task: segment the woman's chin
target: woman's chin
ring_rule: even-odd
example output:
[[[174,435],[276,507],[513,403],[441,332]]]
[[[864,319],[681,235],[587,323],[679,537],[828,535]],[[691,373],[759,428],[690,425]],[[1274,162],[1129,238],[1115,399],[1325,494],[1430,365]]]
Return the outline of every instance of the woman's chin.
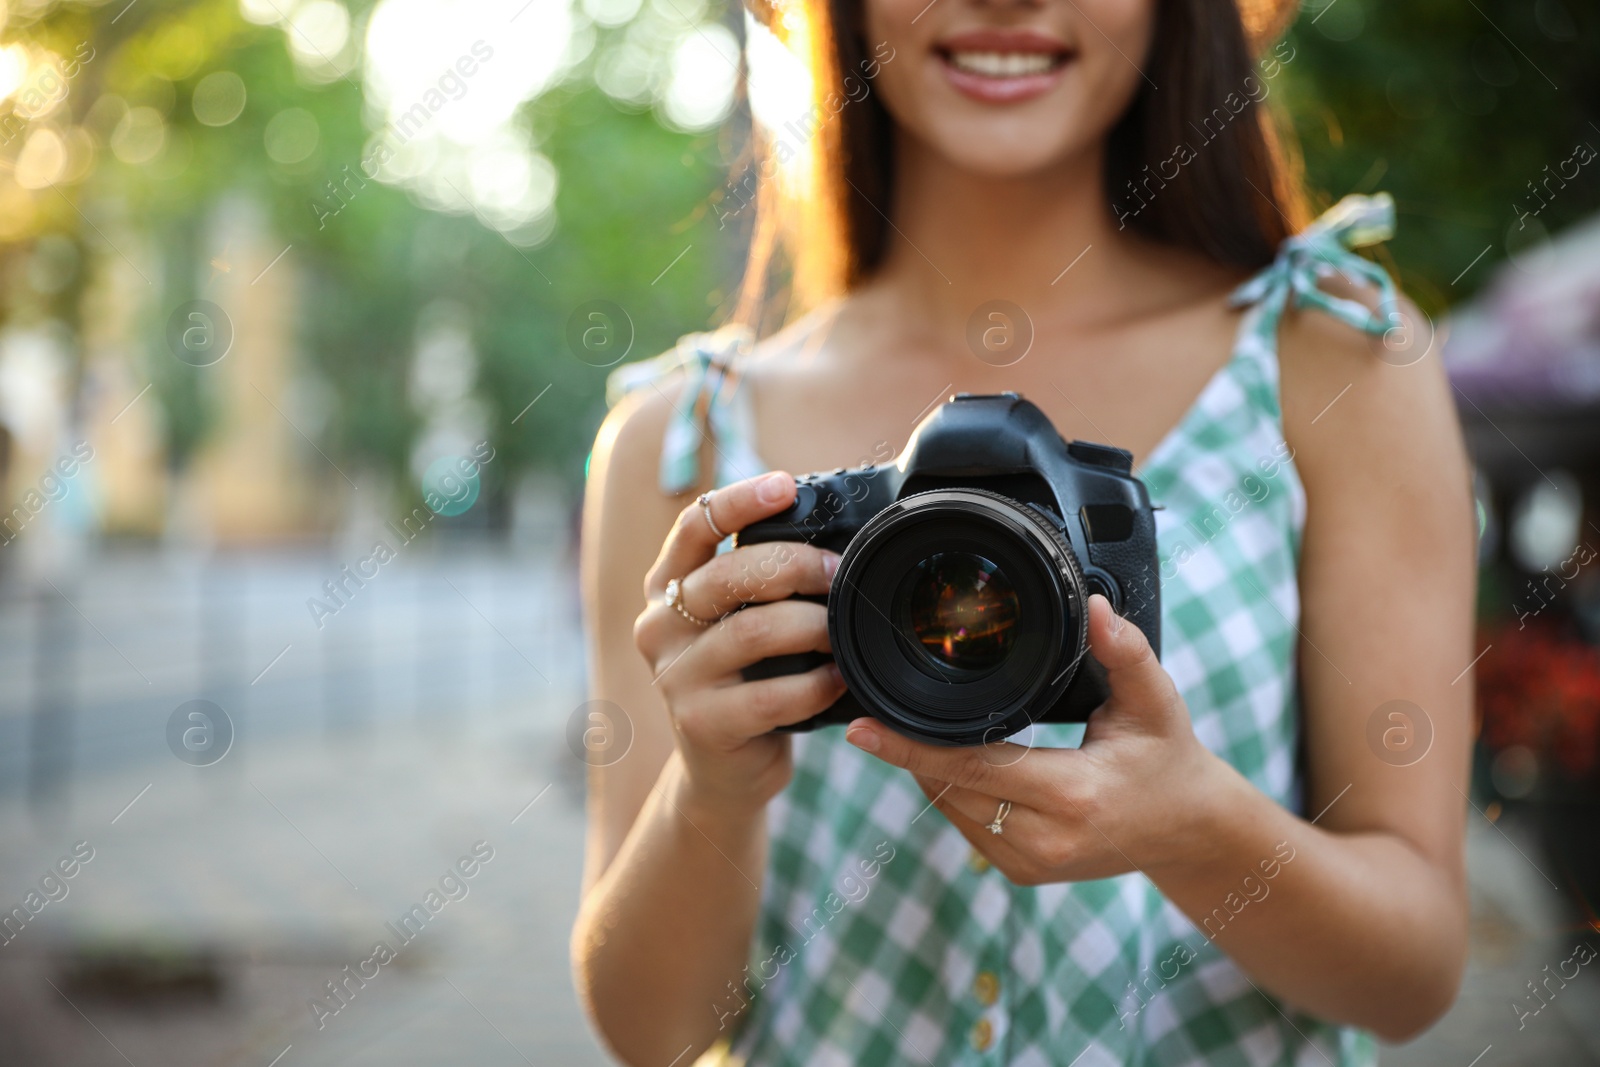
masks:
[[[1022,180],[1055,172],[1070,161],[1073,153],[1069,147],[1050,144],[1059,134],[1057,130],[1049,134],[1010,136],[1004,138],[957,136],[930,144],[934,153],[949,165],[963,172],[993,180]]]

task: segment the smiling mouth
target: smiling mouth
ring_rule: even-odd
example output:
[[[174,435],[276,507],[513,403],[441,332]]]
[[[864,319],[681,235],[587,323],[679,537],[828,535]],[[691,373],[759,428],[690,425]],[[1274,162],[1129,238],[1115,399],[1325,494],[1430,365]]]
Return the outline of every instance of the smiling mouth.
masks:
[[[941,56],[949,66],[963,73],[979,77],[998,80],[1036,76],[1048,74],[1065,65],[1069,58],[1066,52],[1047,53],[1034,51],[1013,52],[963,50],[942,50]]]
[[[1064,77],[1063,72],[1076,54],[1066,45],[1039,34],[996,31],[962,34],[935,49],[949,84],[962,95],[985,105],[1012,105],[1038,98],[1050,92]]]

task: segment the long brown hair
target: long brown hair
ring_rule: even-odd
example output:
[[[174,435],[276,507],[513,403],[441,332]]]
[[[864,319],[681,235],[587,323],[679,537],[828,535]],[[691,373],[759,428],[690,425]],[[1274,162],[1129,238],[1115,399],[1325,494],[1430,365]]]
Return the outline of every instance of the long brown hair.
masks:
[[[1289,136],[1265,102],[1267,81],[1293,56],[1266,59],[1259,71],[1235,0],[1158,0],[1157,21],[1139,92],[1109,134],[1103,187],[1117,219],[1150,239],[1199,252],[1222,264],[1253,270],[1270,262],[1280,241],[1304,226],[1309,217],[1297,158],[1288,151]],[[749,262],[733,318],[759,329],[776,254],[788,274],[790,315],[857,287],[882,264],[891,235],[895,162],[891,118],[869,83],[882,64],[862,33],[861,0],[777,0],[773,8],[755,0],[751,7],[766,26],[800,52],[813,84],[810,168],[799,183],[801,192],[780,187],[772,142],[755,136],[756,212]]]

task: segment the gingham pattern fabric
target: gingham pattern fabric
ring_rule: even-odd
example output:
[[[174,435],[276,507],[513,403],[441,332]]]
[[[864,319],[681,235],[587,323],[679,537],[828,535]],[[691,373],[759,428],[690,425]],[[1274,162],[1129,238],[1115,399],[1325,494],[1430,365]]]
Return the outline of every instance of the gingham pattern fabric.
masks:
[[[864,755],[832,729],[796,737],[794,780],[769,807],[770,854],[747,976],[711,1008],[729,1038],[701,1062],[814,1067],[897,1064],[1099,1067],[1103,1065],[1357,1065],[1377,1062],[1372,1036],[1300,1015],[1265,994],[1142,875],[1037,887],[1016,887],[984,861],[927,800],[908,774]],[[1393,205],[1377,197],[1346,200],[1283,248],[1275,263],[1235,294],[1246,309],[1234,353],[1139,471],[1156,503],[1163,598],[1163,662],[1186,700],[1198,737],[1280,805],[1300,811],[1296,677],[1297,561],[1305,508],[1303,489],[1284,441],[1278,395],[1277,323],[1286,304],[1327,310],[1371,333],[1382,333],[1394,299],[1384,276],[1382,318],[1354,304],[1330,307],[1314,281],[1329,270],[1368,279],[1376,269],[1348,248],[1388,234]],[[1032,745],[1076,745],[1082,726],[1035,727]],[[722,449],[753,455],[747,440]]]
[[[607,380],[607,403],[613,405],[625,394],[639,388],[659,389],[660,380],[682,370],[686,379],[673,398],[674,412],[667,426],[660,457],[659,482],[663,491],[676,496],[696,486],[700,481],[699,461],[701,446],[708,435],[714,442],[715,484],[723,485],[762,473],[766,468],[750,443],[754,440],[752,415],[729,372],[732,362],[753,343],[749,330],[733,325],[714,332],[686,335],[674,348],[656,358],[619,367]]]

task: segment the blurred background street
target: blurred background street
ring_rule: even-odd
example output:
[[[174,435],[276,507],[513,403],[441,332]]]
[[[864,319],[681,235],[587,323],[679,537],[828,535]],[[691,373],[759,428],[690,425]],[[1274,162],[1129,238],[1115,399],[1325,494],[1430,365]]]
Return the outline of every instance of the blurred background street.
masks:
[[[606,1064],[577,1006],[566,959],[583,855],[583,644],[578,615],[576,517],[608,372],[727,318],[751,232],[751,134],[815,116],[810,90],[785,47],[729,0],[0,0],[0,678],[0,1067]],[[1425,357],[1446,360],[1477,471],[1482,534],[1477,746],[1468,830],[1474,920],[1471,965],[1459,1003],[1437,1027],[1383,1062],[1424,1067],[1600,1063],[1600,963],[1568,963],[1600,933],[1600,217],[1600,9],[1568,0],[1380,4],[1375,0],[1306,0],[1263,99],[1297,141],[1318,207],[1351,192],[1392,192],[1400,226],[1378,257],[1440,328]],[[403,947],[371,977],[375,942]]]
[[[603,1063],[578,1013],[564,961],[582,851],[581,764],[566,745],[566,714],[583,700],[570,559],[549,546],[522,553],[469,540],[417,557],[371,586],[319,636],[302,603],[333,565],[315,555],[255,554],[217,558],[205,565],[149,552],[112,555],[82,569],[76,587],[7,599],[5,665],[10,687],[0,723],[0,855],[5,857],[7,907],[80,840],[94,849],[67,889],[0,952],[0,1063],[264,1064],[293,1043],[292,1063]],[[308,1003],[371,950],[442,875],[482,840],[494,854],[392,963],[319,1028]],[[169,751],[165,726],[174,709],[198,692],[224,710],[235,732],[228,754],[208,766],[187,766]],[[69,617],[41,627],[26,613],[50,610],[53,597]],[[31,630],[62,642],[44,651],[21,635]],[[40,735],[69,739],[60,749],[33,744]],[[48,729],[32,719],[40,710],[63,720]]]
[[[565,738],[568,716],[583,700],[571,561],[556,537],[519,550],[468,538],[435,546],[373,583],[318,635],[301,596],[334,568],[329,556],[282,553],[223,554],[200,565],[184,554],[113,552],[84,566],[72,588],[9,591],[3,616],[5,676],[14,680],[0,705],[0,842],[7,907],[80,840],[95,852],[52,903],[0,952],[0,1062],[23,1064],[266,1064],[289,1047],[282,1064],[604,1064],[567,979],[566,938],[576,906],[582,850],[582,767]],[[1419,1043],[1387,1051],[1384,1062],[1421,1067],[1461,1067],[1493,1045],[1482,1064],[1600,1063],[1600,981],[1588,969],[1519,1029],[1513,1006],[1586,935],[1565,914],[1526,826],[1473,817],[1469,839],[1474,903],[1473,956],[1467,986],[1451,1015]],[[484,840],[495,855],[376,979],[348,988],[350,1005],[321,1020],[308,1004],[372,949],[453,863]],[[204,767],[179,762],[166,743],[167,719],[195,693],[224,709],[236,732],[226,757]],[[54,750],[34,743],[37,736],[70,739]]]

